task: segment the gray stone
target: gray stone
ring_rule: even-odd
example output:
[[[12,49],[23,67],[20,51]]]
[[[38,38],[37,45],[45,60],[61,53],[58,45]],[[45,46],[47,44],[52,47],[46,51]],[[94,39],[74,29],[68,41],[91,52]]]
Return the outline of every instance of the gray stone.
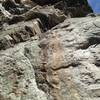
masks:
[[[47,94],[46,94],[42,91],[39,89],[38,89],[35,77],[35,73],[33,67],[39,66],[37,64],[39,60],[40,63],[38,53],[40,50],[37,44],[38,44],[38,42],[36,39],[35,41],[33,40],[34,41],[19,44],[19,45],[14,48],[9,49],[1,52],[0,55],[0,100],[47,100]],[[32,65],[30,60],[25,56],[25,50],[26,46],[24,45],[32,45],[31,49],[33,50],[33,55],[32,55],[34,59],[34,66]]]
[[[68,100],[99,100],[100,98],[100,43],[100,27],[99,23],[100,17],[86,17],[84,18],[77,18],[67,19],[62,23],[54,27],[50,30],[45,33],[42,33],[39,29],[38,25],[34,27],[36,27],[34,31],[38,34],[34,35],[24,42],[20,42],[16,44],[11,47],[7,48],[4,50],[0,51],[0,99],[3,100]],[[8,43],[13,40],[10,38],[8,34],[3,36],[8,40],[10,40],[6,43]],[[29,24],[26,28],[32,28]]]
[[[5,16],[5,17],[2,21],[2,16],[0,18],[0,22],[2,29],[0,29],[0,100],[100,100],[100,23],[100,17],[98,16],[93,17],[75,18],[69,18],[64,15],[61,10],[55,9],[52,5],[42,6],[44,7],[36,5],[38,6],[32,8],[20,15],[13,15],[11,19],[7,19],[6,17],[4,11],[1,15]],[[69,4],[74,0],[67,1],[68,6],[72,8],[77,6],[78,0],[75,0],[75,3],[73,3],[73,7]],[[16,7],[20,8],[20,3],[14,1]],[[28,5],[25,3],[22,4],[26,4],[21,8],[26,8],[24,7]],[[7,10],[9,14],[10,11],[11,10]],[[91,9],[88,11],[91,12]],[[49,0],[45,1],[45,3]],[[60,0],[56,0],[57,2]],[[8,24],[5,22],[9,22]],[[80,12],[77,13],[80,14]]]

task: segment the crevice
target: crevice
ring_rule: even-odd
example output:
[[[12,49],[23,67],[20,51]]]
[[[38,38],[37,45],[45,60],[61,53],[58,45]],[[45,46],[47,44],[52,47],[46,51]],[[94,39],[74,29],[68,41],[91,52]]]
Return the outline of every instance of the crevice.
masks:
[[[95,21],[94,23],[93,21],[93,25],[98,28],[100,28],[100,26],[96,25]]]
[[[29,10],[29,7],[27,7],[22,4],[21,5],[21,1],[20,4],[14,0],[6,0],[4,1],[3,1],[2,5],[5,9],[6,10],[10,13],[14,15],[19,15],[24,13]]]
[[[19,43],[27,41],[31,39],[31,37],[35,37],[33,36],[41,34],[39,33],[41,30],[41,33],[44,32],[43,28],[40,21],[39,20],[35,20],[35,22],[33,20],[33,23],[30,23],[29,21],[29,23],[27,21],[26,25],[24,23],[24,26],[16,26],[18,27],[13,29],[12,27],[9,31],[9,29],[6,31],[1,32],[5,34],[3,35],[5,36],[1,37],[0,42],[0,50],[4,50],[10,48],[11,47],[15,47],[13,46]],[[34,29],[37,28],[38,28],[38,30]],[[38,23],[35,23],[36,21]],[[29,24],[27,25],[27,23]]]
[[[49,93],[50,89],[48,88],[50,87],[46,79],[46,72],[44,70],[46,69],[42,70],[44,69],[41,70],[41,68],[39,69],[40,68],[36,69],[34,68],[35,73],[35,77],[38,88],[45,92],[45,93]]]
[[[77,63],[74,62],[68,65],[62,66],[58,68],[52,70],[57,71],[63,69],[65,69],[71,67],[77,67],[82,63],[76,62]]]
[[[100,67],[100,60],[96,60],[94,64],[98,67]]]
[[[87,49],[91,46],[93,45],[97,45],[100,44],[100,37],[91,37],[89,38],[88,38],[86,43],[84,43],[80,46],[77,47],[77,49]]]
[[[43,63],[41,66],[36,66],[32,65],[33,67],[35,74],[35,78],[38,89],[42,90],[45,94],[46,92],[47,98],[50,98],[50,87],[53,88],[51,84],[50,85],[46,78],[47,70],[45,68]],[[32,62],[31,58],[32,60],[31,55],[28,48],[26,48],[25,47],[24,52],[25,57],[27,57],[31,63],[32,64]]]

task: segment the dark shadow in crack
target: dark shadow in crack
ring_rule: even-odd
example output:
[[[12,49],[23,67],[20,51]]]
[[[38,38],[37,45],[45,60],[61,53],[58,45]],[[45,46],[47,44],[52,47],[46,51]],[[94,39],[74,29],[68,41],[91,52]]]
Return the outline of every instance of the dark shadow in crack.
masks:
[[[93,45],[95,45],[95,46],[99,44],[100,44],[100,37],[92,37],[88,38],[86,43],[83,43],[83,45],[77,47],[77,49],[86,49]]]

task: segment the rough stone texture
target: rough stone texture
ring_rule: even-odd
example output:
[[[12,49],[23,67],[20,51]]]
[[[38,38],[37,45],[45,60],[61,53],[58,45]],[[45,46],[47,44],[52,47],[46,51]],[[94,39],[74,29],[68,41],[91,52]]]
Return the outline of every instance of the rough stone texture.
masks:
[[[100,68],[99,70],[100,62],[99,52],[100,46],[100,36],[99,38],[100,27],[99,23],[100,21],[100,17],[94,18],[86,17],[88,18],[80,18],[65,20],[65,22],[57,26],[51,31],[49,33],[47,37],[48,37],[48,43],[47,54],[46,54],[48,59],[46,64],[45,67],[47,71],[47,76],[46,74],[47,80],[52,86],[51,89],[51,94],[55,99],[56,100],[100,100]]]
[[[66,15],[72,17],[82,17],[87,15],[88,13],[93,12],[89,5],[88,4],[87,0],[59,0],[61,1],[55,4],[55,8],[57,8],[63,10]]]
[[[100,100],[100,23],[100,17],[92,14],[90,14],[86,17],[80,18],[70,18],[73,17],[81,17],[93,11],[88,7],[86,0],[81,1],[79,0],[67,0],[63,1],[57,0],[53,1],[43,0],[43,6],[38,5],[35,3],[42,3],[38,0],[28,1],[18,0],[20,1],[12,0],[4,0],[6,1],[1,0],[0,3],[0,44],[0,100]],[[78,10],[81,5],[85,5],[86,9],[81,13],[84,7],[77,12],[79,13],[73,12]],[[9,5],[7,6],[8,2],[14,6]],[[34,2],[31,6],[30,2]],[[65,4],[63,9],[62,4]],[[70,14],[74,15],[69,17]],[[70,12],[70,6],[72,10]],[[18,11],[22,11],[19,14]]]
[[[31,40],[29,39],[37,34],[39,34],[37,35],[41,34],[42,29],[43,28],[39,27],[41,23],[39,19],[34,19],[36,20],[32,20],[27,22],[21,22],[16,25],[17,24],[9,25],[11,26],[6,26],[6,28],[2,29],[0,32],[1,33],[0,36],[0,50],[6,49],[12,47],[16,44],[27,41],[27,40]]]
[[[25,48],[28,46],[26,45],[30,46],[30,50],[32,50],[32,55],[34,59],[34,67],[40,66],[38,65],[40,64],[36,62],[40,62],[39,60],[40,58],[38,54],[38,53],[40,50],[37,44],[38,44],[38,42],[35,37],[33,40],[25,43],[22,43],[18,45],[14,48],[13,48],[0,52],[0,100],[47,100],[47,96],[44,92],[39,89],[38,89],[35,77],[35,74],[32,63],[30,61],[25,55],[26,51],[27,52]]]
[[[100,100],[100,68],[99,70],[100,62],[99,52],[100,46],[100,36],[99,38],[100,27],[99,22],[100,24],[100,17],[87,17],[83,18],[78,18],[68,19],[66,20],[62,23],[56,26],[49,31],[45,33],[42,33],[31,38],[31,40],[27,40],[27,41],[16,45],[12,48],[5,50],[0,51],[0,100]]]

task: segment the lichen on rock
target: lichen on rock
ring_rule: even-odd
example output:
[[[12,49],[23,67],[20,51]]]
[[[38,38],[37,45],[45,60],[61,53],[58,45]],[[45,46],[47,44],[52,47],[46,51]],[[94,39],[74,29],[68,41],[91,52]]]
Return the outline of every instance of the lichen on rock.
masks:
[[[100,17],[95,15],[89,6],[86,0],[42,0],[44,1],[38,0],[24,0],[26,1],[20,0],[1,0],[0,3],[0,100],[99,100],[100,98],[100,51],[99,53],[100,47]]]

